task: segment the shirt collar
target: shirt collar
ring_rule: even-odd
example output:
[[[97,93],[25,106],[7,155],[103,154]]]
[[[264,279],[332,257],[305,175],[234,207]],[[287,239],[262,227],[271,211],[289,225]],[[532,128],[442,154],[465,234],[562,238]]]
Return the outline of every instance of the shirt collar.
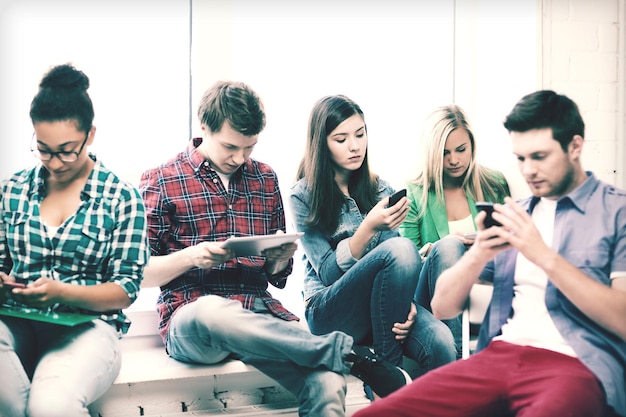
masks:
[[[197,148],[202,142],[202,138],[198,137],[192,139],[188,145],[187,150],[187,154],[188,160],[194,171],[196,173],[203,167],[211,168],[209,162],[198,152]]]
[[[558,205],[561,206],[564,204],[570,204],[577,208],[580,212],[584,213],[585,209],[590,197],[599,185],[599,181],[592,172],[586,171],[587,178],[584,182],[569,193],[558,200]],[[530,203],[529,212],[531,212],[536,204],[540,201],[540,197],[533,196]]]
[[[44,168],[43,164],[39,163],[31,170],[30,174],[24,177],[22,181],[23,183],[32,182],[32,187],[29,187],[29,197],[39,199],[44,197],[47,193],[45,184],[45,180],[49,175],[48,171]],[[104,168],[100,161],[99,162],[94,154],[89,153],[88,155],[95,163],[81,194],[81,197],[84,201],[95,196],[91,194],[96,194],[98,189],[97,179],[100,178],[100,174]]]
[[[197,147],[202,143],[203,139],[201,137],[197,137],[192,139],[188,145],[186,150],[187,156],[189,163],[196,174],[202,169],[205,169],[211,172],[214,172],[216,176],[217,173],[211,166],[209,161],[202,155],[198,152]],[[248,165],[251,163],[251,159],[248,159],[231,177],[231,179],[235,177],[240,175],[248,169]]]
[[[88,177],[85,186],[82,191],[81,196],[83,200],[88,200],[92,198],[98,198],[102,193],[100,179],[105,177],[101,175],[105,170],[105,169],[101,162],[97,160],[96,156],[93,154],[89,154],[89,157],[95,162],[93,168]]]

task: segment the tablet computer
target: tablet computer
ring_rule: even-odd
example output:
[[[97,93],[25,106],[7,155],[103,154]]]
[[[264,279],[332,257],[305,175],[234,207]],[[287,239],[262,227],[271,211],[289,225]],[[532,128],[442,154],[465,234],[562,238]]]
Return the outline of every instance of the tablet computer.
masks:
[[[232,250],[238,257],[251,256],[262,256],[261,252],[266,249],[280,246],[287,243],[292,243],[305,234],[302,232],[297,232],[295,233],[274,234],[268,235],[262,235],[239,237],[232,237],[223,242],[222,247]]]

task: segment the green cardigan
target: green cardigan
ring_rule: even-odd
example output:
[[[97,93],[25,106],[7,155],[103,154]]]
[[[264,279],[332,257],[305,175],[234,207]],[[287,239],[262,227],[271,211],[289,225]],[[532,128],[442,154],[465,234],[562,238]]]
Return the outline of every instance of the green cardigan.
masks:
[[[399,228],[401,235],[411,239],[417,246],[420,250],[426,244],[435,242],[449,234],[449,228],[445,204],[440,204],[437,200],[434,190],[429,191],[428,207],[422,218],[418,218],[418,215],[421,211],[421,198],[423,190],[422,186],[411,183],[407,183],[407,197],[410,201],[410,208],[407,217]],[[475,201],[466,193],[468,204],[470,208],[472,219],[474,219],[478,212],[475,206]],[[506,180],[502,174],[500,181],[504,188],[508,190],[508,185]],[[503,203],[504,198],[511,193],[499,195],[496,202]]]

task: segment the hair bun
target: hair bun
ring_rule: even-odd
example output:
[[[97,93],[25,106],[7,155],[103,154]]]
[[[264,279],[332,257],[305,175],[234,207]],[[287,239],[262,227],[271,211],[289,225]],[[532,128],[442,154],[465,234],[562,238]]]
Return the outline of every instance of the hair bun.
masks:
[[[40,88],[74,88],[83,90],[87,90],[89,87],[89,79],[83,72],[68,64],[53,67],[43,78],[40,84]]]

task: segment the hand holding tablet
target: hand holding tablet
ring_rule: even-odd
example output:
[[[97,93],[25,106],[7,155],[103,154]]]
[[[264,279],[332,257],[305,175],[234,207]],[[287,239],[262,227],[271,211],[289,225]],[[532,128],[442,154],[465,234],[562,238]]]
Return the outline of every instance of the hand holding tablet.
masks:
[[[262,235],[239,237],[232,237],[223,242],[221,247],[233,251],[237,257],[254,256],[262,256],[262,252],[263,250],[280,246],[284,244],[293,243],[300,237],[305,234],[301,232],[295,233],[283,233],[268,235]]]

